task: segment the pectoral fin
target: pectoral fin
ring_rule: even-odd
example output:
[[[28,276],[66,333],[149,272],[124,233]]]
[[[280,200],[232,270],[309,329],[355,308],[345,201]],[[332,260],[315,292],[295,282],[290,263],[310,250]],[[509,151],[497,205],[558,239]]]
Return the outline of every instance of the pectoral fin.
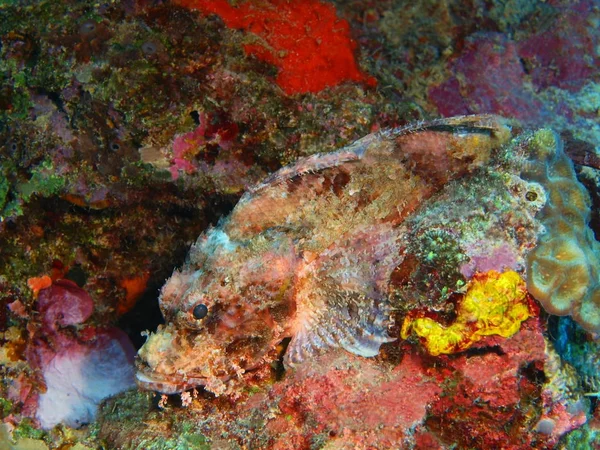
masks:
[[[389,307],[386,302],[370,299],[358,294],[349,292],[344,292],[327,299],[320,309],[308,311],[300,311],[296,328],[296,333],[289,344],[285,358],[286,365],[292,367],[317,354],[327,349],[340,347],[354,354],[366,357],[372,357],[377,355],[381,344],[395,340],[388,335],[388,328],[392,324]],[[307,307],[314,306],[314,301]]]

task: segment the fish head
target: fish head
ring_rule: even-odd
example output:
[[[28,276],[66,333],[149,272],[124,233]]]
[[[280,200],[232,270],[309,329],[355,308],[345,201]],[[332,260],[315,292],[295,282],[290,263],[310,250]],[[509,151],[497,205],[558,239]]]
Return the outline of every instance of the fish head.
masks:
[[[226,380],[258,366],[265,361],[283,338],[287,336],[295,309],[292,294],[292,287],[298,261],[293,242],[285,233],[274,230],[265,231],[244,242],[232,242],[220,228],[213,228],[200,237],[189,253],[188,260],[181,270],[176,270],[162,288],[159,303],[166,323],[149,335],[137,358],[137,382],[140,387],[171,394],[202,385],[213,391]]]

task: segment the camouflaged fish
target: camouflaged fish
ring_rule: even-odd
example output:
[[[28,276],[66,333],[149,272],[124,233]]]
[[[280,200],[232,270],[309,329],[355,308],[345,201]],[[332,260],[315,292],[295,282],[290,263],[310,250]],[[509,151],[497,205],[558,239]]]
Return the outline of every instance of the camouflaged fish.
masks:
[[[320,352],[337,347],[365,357],[377,355],[382,344],[393,340],[388,333],[393,324],[388,297],[388,284],[391,273],[402,262],[407,233],[405,220],[450,181],[466,175],[487,162],[493,152],[510,138],[511,130],[500,117],[482,115],[451,118],[373,133],[336,152],[311,156],[278,171],[243,196],[228,218],[204,233],[192,247],[185,265],[174,273],[161,290],[160,305],[166,323],[153,333],[139,352],[137,382],[142,387],[170,394],[201,385],[218,394],[224,391],[223,382],[273,359],[274,349],[286,338],[291,338],[283,361],[288,367],[300,364]]]

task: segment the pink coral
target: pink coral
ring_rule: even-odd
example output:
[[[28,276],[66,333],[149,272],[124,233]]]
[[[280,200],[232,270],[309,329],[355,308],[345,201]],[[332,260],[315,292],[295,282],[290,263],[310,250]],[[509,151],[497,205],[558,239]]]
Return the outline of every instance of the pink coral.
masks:
[[[71,281],[67,280],[57,280],[49,287],[40,291],[38,302],[38,311],[41,313],[44,324],[52,330],[56,330],[57,326],[62,327],[79,324],[84,322],[91,316],[94,306],[93,301],[87,292],[79,287]]]
[[[546,448],[554,443],[561,435],[582,425],[585,421],[585,404],[577,395],[570,399],[558,397],[550,392],[547,383],[542,390],[538,380],[554,376],[554,371],[548,368],[548,362],[556,358],[555,354],[548,350],[539,319],[531,319],[523,324],[521,331],[509,339],[489,337],[477,344],[482,355],[462,355],[458,358],[442,357],[439,362],[447,367],[448,377],[457,383],[446,383],[444,394],[431,405],[428,428],[449,442],[458,442],[461,447],[501,448],[516,450],[524,448]],[[534,421],[540,417],[530,412],[524,415],[522,409],[529,399],[541,397],[544,401],[543,411],[550,411],[541,417],[554,421],[550,432],[543,435],[538,434]],[[503,423],[505,427],[498,427],[497,423]]]
[[[520,268],[518,264],[518,251],[505,242],[500,243],[496,243],[492,241],[479,241],[465,248],[465,252],[470,259],[459,267],[460,272],[466,279],[470,279],[477,272],[487,272],[491,270],[495,270],[501,272],[507,270],[517,270]]]
[[[198,152],[198,148],[206,143],[205,136],[206,131],[205,120],[205,116],[201,116],[200,124],[194,131],[177,136],[174,140],[172,145],[173,151],[173,156],[172,165],[170,169],[172,177],[174,180],[178,178],[179,171],[183,171],[187,173],[194,173],[198,167],[192,163],[189,158],[194,156]]]
[[[172,146],[173,155],[170,170],[173,180],[177,180],[180,171],[189,174],[196,172],[199,168],[198,160],[203,160],[210,159],[211,148],[218,148],[226,150],[230,149],[234,139],[238,132],[237,124],[223,120],[213,125],[207,115],[203,113],[198,116],[199,124],[195,130],[175,137]]]
[[[331,435],[339,436],[337,440],[350,448],[362,448],[368,444],[378,448],[399,448],[410,433],[425,420],[428,404],[435,401],[442,390],[436,379],[425,372],[420,357],[414,354],[405,356],[399,365],[389,369],[375,361],[341,353],[333,353],[319,358],[314,366],[310,365],[299,368],[286,382],[275,385],[270,397],[280,399],[277,406],[285,416],[268,424],[269,431],[275,434],[283,434],[296,442],[302,441],[299,435],[306,433],[304,437],[309,441],[312,434],[327,431]],[[282,444],[281,448],[293,448]]]

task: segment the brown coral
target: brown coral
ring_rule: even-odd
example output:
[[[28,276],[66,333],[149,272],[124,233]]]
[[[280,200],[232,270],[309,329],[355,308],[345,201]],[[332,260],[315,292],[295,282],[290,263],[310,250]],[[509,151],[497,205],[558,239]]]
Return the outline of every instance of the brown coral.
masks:
[[[541,212],[540,218],[547,232],[541,237],[538,246],[528,255],[528,290],[544,307],[549,313],[559,315],[571,315],[586,330],[596,333],[600,332],[600,298],[599,261],[600,247],[589,227],[591,201],[587,192],[577,180],[572,164],[563,151],[559,137],[551,131],[543,129],[536,132],[527,143],[532,159],[526,164],[525,177],[542,183],[547,191],[548,202]]]

